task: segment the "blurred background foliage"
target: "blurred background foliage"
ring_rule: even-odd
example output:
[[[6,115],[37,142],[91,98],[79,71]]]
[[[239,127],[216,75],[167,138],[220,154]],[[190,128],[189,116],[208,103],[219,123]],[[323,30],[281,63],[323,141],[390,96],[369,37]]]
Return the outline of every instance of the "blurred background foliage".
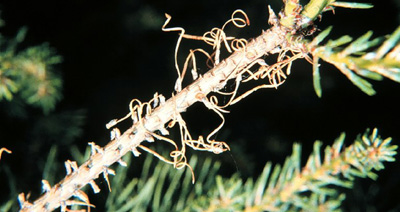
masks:
[[[1,185],[0,199],[2,204],[18,193],[31,191],[34,198],[40,194],[42,176],[49,153],[55,145],[54,165],[60,171],[52,172],[55,182],[64,176],[63,162],[71,157],[71,145],[82,152],[92,140],[102,147],[109,141],[109,133],[104,126],[108,121],[127,113],[129,100],[135,98],[148,101],[156,91],[170,97],[176,77],[173,54],[177,37],[176,33],[165,33],[161,31],[165,12],[172,15],[171,26],[183,26],[188,33],[200,35],[212,28],[223,24],[235,9],[243,9],[249,16],[252,25],[242,30],[228,28],[228,34],[248,38],[258,36],[262,29],[267,29],[268,3],[277,12],[282,6],[281,0],[219,1],[134,1],[130,0],[112,1],[70,1],[66,2],[13,0],[1,2],[0,8],[3,25],[0,29],[1,36],[1,77],[7,76],[16,83],[7,87],[13,98],[2,89],[2,98],[0,102],[0,145],[12,150],[13,154],[3,156],[0,165],[0,175]],[[341,132],[345,130],[350,140],[367,127],[378,127],[383,137],[392,136],[395,144],[400,140],[398,104],[400,85],[386,79],[372,84],[378,93],[371,97],[364,94],[333,67],[327,64],[321,64],[323,98],[319,99],[313,90],[311,65],[306,62],[296,62],[286,83],[277,90],[265,90],[257,92],[242,102],[231,107],[224,129],[217,135],[217,139],[227,141],[232,151],[221,155],[199,152],[193,152],[201,162],[209,158],[222,162],[217,174],[228,177],[235,173],[244,178],[259,176],[266,162],[282,163],[291,152],[292,142],[302,142],[305,157],[311,152],[314,140],[330,141]],[[374,30],[374,37],[392,33],[400,22],[400,3],[396,0],[385,1],[371,0],[375,7],[369,10],[357,10],[337,9],[334,14],[326,12],[318,26],[322,30],[331,25],[335,26],[328,38],[338,38],[344,34],[359,37],[369,30]],[[393,163],[380,173],[377,181],[357,180],[354,189],[347,191],[347,198],[342,207],[349,211],[379,211],[400,210],[394,198],[400,195],[400,165]],[[216,127],[219,121],[218,117],[201,106],[195,105],[183,115],[193,135],[206,134]],[[43,64],[46,68],[48,86],[54,88],[50,100],[41,101],[34,95],[38,78],[27,78],[22,70],[43,70]],[[98,180],[103,192],[91,196],[91,201],[102,210],[107,194],[107,184],[102,180]],[[130,177],[138,177],[145,157],[134,158],[129,168]],[[199,42],[187,41],[182,44],[179,57],[182,62],[191,48],[203,47]],[[4,76],[8,64],[3,61],[16,60],[13,71]],[[206,72],[206,66],[200,67],[199,73]]]
[[[24,40],[27,29],[24,27],[19,30],[14,38],[8,39],[4,37],[0,37],[1,50],[0,61],[0,101],[4,100],[9,102],[8,109],[16,115],[23,116],[24,112],[15,102],[22,101],[26,104],[42,108],[44,113],[47,114],[54,108],[56,103],[61,97],[61,80],[52,69],[53,65],[61,62],[61,57],[55,54],[53,49],[49,47],[47,43],[40,45],[27,48],[21,50],[18,45]],[[16,101],[11,101],[16,98]]]

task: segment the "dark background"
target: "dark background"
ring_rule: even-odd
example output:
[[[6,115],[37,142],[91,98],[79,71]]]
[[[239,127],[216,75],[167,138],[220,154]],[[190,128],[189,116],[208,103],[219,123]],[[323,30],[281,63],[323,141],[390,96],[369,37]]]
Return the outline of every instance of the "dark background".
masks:
[[[62,147],[58,158],[61,162],[70,158],[68,147],[72,144],[77,145],[83,151],[88,142],[94,141],[102,147],[108,142],[109,133],[104,126],[109,120],[121,117],[128,112],[128,104],[133,97],[147,102],[156,91],[170,97],[176,78],[173,55],[178,34],[161,32],[161,27],[165,20],[164,13],[172,15],[170,26],[180,26],[185,28],[187,33],[201,35],[213,27],[221,27],[235,9],[243,9],[249,16],[252,25],[240,31],[231,29],[232,34],[239,37],[250,38],[259,35],[262,29],[267,29],[268,3],[277,13],[282,5],[281,1],[239,0],[221,1],[85,1],[30,1],[14,0],[0,2],[1,16],[6,24],[0,31],[5,37],[13,37],[22,26],[27,26],[29,30],[21,48],[48,42],[65,60],[56,67],[63,78],[63,99],[58,104],[53,114],[61,114],[64,121],[57,123],[71,127],[75,122],[68,122],[68,114],[82,114],[76,136],[62,143],[62,135],[47,136],[35,127],[44,119],[40,109],[30,109],[30,116],[15,118],[4,112],[0,112],[1,145],[13,150],[13,154],[4,156],[1,163],[9,164],[16,175],[18,192],[39,191],[43,162],[52,143]],[[372,82],[378,94],[371,97],[363,93],[335,68],[327,64],[321,66],[323,97],[319,100],[312,88],[312,66],[306,62],[295,62],[288,80],[279,88],[259,91],[230,108],[231,113],[226,115],[226,125],[216,137],[231,145],[232,152],[215,156],[226,164],[220,174],[227,176],[238,170],[243,177],[258,176],[267,160],[280,164],[291,152],[291,146],[294,141],[302,143],[305,157],[310,153],[313,142],[318,139],[330,145],[340,132],[346,131],[349,143],[367,128],[377,127],[383,137],[393,137],[394,143],[399,144],[400,137],[398,104],[400,85],[387,79],[377,82]],[[372,29],[375,36],[390,34],[399,24],[399,4],[394,1],[374,1],[373,9],[363,10],[337,9],[335,16],[330,12],[326,13],[318,27],[323,29],[330,25],[334,26],[331,39],[346,34],[356,37]],[[348,199],[344,207],[355,211],[373,207],[379,211],[400,210],[395,195],[400,196],[400,165],[393,163],[380,173],[380,178],[375,182],[360,179],[355,189],[347,192]],[[219,124],[218,116],[198,104],[184,114],[189,127],[194,135],[207,134]],[[196,41],[183,41],[179,57],[182,62],[190,48],[195,48],[202,44]],[[5,201],[7,189],[3,182],[1,186],[1,202]],[[372,186],[379,187],[378,192],[370,192]],[[200,72],[205,73],[204,67]]]

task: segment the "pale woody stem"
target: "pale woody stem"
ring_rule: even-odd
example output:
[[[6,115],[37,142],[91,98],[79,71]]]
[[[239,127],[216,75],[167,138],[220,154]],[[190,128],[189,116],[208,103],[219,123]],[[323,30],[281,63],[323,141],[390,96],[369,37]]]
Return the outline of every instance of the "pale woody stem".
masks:
[[[175,114],[183,112],[190,106],[204,97],[211,92],[223,88],[228,80],[236,78],[237,73],[257,59],[265,55],[285,42],[284,31],[280,28],[275,26],[264,32],[258,37],[253,40],[243,49],[237,51],[209,71],[201,77],[154,110],[151,114],[146,115],[142,124],[137,123],[127,130],[117,139],[112,141],[104,147],[103,152],[94,154],[83,164],[75,171],[70,174],[31,204],[26,201],[21,211],[51,211],[59,207],[74,195],[79,190],[93,180],[98,178],[101,173],[105,170],[104,167],[108,167],[121,159],[122,156],[136,148],[144,140],[147,133],[155,131],[164,127],[167,122],[174,118]]]

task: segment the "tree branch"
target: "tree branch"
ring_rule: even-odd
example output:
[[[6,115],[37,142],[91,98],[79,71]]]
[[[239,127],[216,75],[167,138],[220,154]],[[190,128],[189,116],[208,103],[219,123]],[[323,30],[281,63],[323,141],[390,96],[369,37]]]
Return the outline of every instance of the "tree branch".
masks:
[[[95,147],[91,157],[83,164],[78,168],[72,167],[72,171],[64,179],[54,186],[48,189],[42,196],[32,203],[26,201],[23,193],[18,196],[21,204],[21,211],[51,211],[61,206],[63,208],[69,205],[78,203],[75,201],[71,202],[70,198],[74,196],[82,200],[84,205],[90,206],[87,196],[79,190],[85,185],[90,184],[97,194],[99,190],[94,182],[102,172],[105,177],[113,171],[108,167],[116,162],[121,160],[121,157],[131,151],[137,153],[136,148],[148,137],[150,133],[159,130],[165,129],[165,124],[176,117],[178,113],[185,112],[187,108],[196,102],[203,101],[206,96],[211,92],[217,91],[223,88],[228,80],[236,78],[241,71],[259,58],[269,53],[279,46],[286,42],[285,38],[286,30],[278,26],[274,26],[250,42],[243,48],[235,52],[191,84],[159,106],[152,113],[145,114],[141,120],[135,123],[119,137],[113,140],[103,148],[94,145]]]

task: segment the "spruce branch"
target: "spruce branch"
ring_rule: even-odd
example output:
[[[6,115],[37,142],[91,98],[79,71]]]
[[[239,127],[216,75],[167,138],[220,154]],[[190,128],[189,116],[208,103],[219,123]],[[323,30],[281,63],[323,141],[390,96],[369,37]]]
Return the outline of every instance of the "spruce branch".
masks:
[[[195,156],[191,157],[189,163],[198,174],[198,178],[193,186],[191,182],[191,172],[182,170],[176,171],[170,166],[165,166],[165,163],[159,160],[154,163],[154,157],[147,155],[144,161],[144,165],[140,177],[131,179],[127,175],[127,169],[121,166],[116,169],[117,175],[111,180],[113,185],[113,192],[109,193],[105,205],[108,211],[145,211],[149,210],[154,211],[191,211],[187,203],[195,201],[199,197],[207,193],[215,184],[215,176],[221,165],[219,162],[215,162],[208,158],[202,161]],[[123,158],[127,162],[131,161],[131,155],[129,154]]]
[[[334,6],[343,6],[333,1],[312,1],[302,9],[297,0],[288,0],[278,18],[270,7],[270,17],[268,22],[272,25],[270,29],[263,31],[261,35],[249,41],[242,38],[238,39],[225,34],[224,28],[228,23],[240,28],[249,24],[248,18],[242,10],[235,11],[230,19],[220,28],[215,28],[201,36],[186,34],[184,28],[167,26],[172,17],[166,13],[167,20],[161,29],[165,31],[176,31],[180,33],[175,51],[175,64],[178,74],[178,78],[175,85],[175,91],[167,101],[162,94],[156,93],[152,99],[146,103],[134,98],[129,105],[129,113],[123,118],[111,120],[106,126],[111,132],[111,140],[105,147],[101,147],[93,142],[88,143],[91,149],[90,158],[80,166],[74,161],[66,160],[65,165],[67,174],[65,178],[52,187],[47,180],[42,180],[44,190],[44,194],[33,202],[29,201],[23,192],[18,196],[22,211],[51,211],[59,207],[64,211],[71,205],[81,205],[89,207],[95,207],[89,201],[87,194],[80,189],[89,184],[95,193],[100,191],[94,180],[103,175],[111,191],[109,175],[119,174],[109,167],[117,162],[124,167],[128,164],[121,158],[131,151],[136,156],[140,155],[139,149],[152,154],[161,160],[172,165],[178,169],[188,167],[193,175],[193,167],[189,164],[185,154],[187,146],[195,150],[212,152],[217,154],[229,150],[229,146],[225,142],[213,140],[214,135],[222,128],[225,121],[223,113],[229,113],[225,108],[240,101],[248,95],[261,88],[276,88],[284,82],[291,69],[292,62],[301,58],[311,61],[308,55],[309,51],[306,44],[304,31],[318,15]],[[205,137],[193,138],[181,114],[196,102],[203,103],[206,107],[219,115],[222,121],[210,134]],[[296,174],[302,173],[299,166],[293,166],[290,159],[282,168],[275,168],[271,176],[270,193],[276,193],[276,189],[283,189],[274,185],[283,185]],[[181,69],[176,61],[180,42],[184,39],[200,40],[212,46],[214,52],[208,53],[202,49],[192,50]],[[333,180],[321,173],[313,172],[321,167],[318,159],[313,159],[314,163],[308,165],[311,179],[316,181],[317,185],[308,185],[302,186],[300,182],[293,187],[286,188],[289,193],[282,194],[283,200],[288,200],[292,192],[304,189],[318,193],[330,193],[330,190],[317,190],[318,183],[328,183],[319,181],[314,177],[325,177]],[[181,84],[189,66],[189,60],[196,68],[195,53],[201,53],[207,56],[211,69],[203,75],[198,74],[195,68],[190,71],[195,82],[185,87]],[[174,148],[167,158],[146,146],[144,141],[153,142],[165,141]],[[257,86],[241,95],[237,96],[240,83],[267,78],[269,83]],[[170,128],[178,125],[181,135],[180,143],[167,137]],[[232,182],[232,190],[226,193],[219,179],[218,187],[229,198],[241,187],[240,183]],[[122,133],[115,125],[127,119],[132,119],[132,126]],[[277,63],[270,65],[266,64],[262,57],[266,55],[278,53]],[[229,92],[220,91],[232,80],[235,85],[234,91]],[[224,105],[218,104],[218,96],[227,96],[231,99]],[[220,59],[220,53],[224,48],[228,52],[233,54],[223,60]],[[263,194],[263,190],[257,189],[257,194],[254,201],[261,202],[266,201],[258,194]],[[363,170],[348,168],[351,172],[347,175],[354,176],[357,170],[363,175]],[[302,203],[301,199],[293,199],[293,204],[297,207]],[[282,20],[289,16],[294,18],[286,24],[282,24]],[[304,11],[312,11],[312,17],[303,14]],[[312,4],[317,4],[319,9],[314,12]],[[265,182],[261,181],[256,186],[266,186]],[[317,201],[323,199],[320,195],[313,198]],[[268,199],[274,202],[276,197],[272,196]],[[272,204],[270,209],[274,209],[278,205]],[[251,69],[259,64],[257,71]],[[285,203],[283,207],[289,207],[289,203]],[[319,142],[315,149],[319,151]],[[79,200],[71,200],[72,196]],[[372,175],[368,170],[366,175]],[[154,183],[148,186],[154,188]],[[350,164],[358,168],[357,164]],[[236,197],[232,202],[236,204]],[[196,179],[192,176],[192,182]],[[390,158],[389,154],[384,157]]]
[[[27,31],[27,27],[21,27],[14,39],[7,39],[0,35],[0,100],[12,101],[15,95],[19,95],[27,104],[42,108],[43,112],[47,113],[54,109],[56,102],[61,99],[61,92],[62,82],[60,78],[54,70],[54,66],[61,62],[62,58],[46,43],[21,50],[18,49],[19,45],[25,38]]]
[[[137,156],[137,148],[141,142],[150,136],[155,136],[151,132],[158,130],[162,133],[165,128],[165,124],[176,117],[178,113],[184,112],[191,104],[200,101],[205,101],[205,96],[212,91],[223,88],[227,79],[231,79],[236,77],[235,70],[241,70],[256,59],[269,52],[285,41],[278,26],[266,31],[247,45],[244,51],[236,52],[208,72],[197,80],[160,106],[149,113],[145,114],[137,114],[143,116],[143,120],[137,122],[119,137],[113,140],[106,146],[102,148],[96,145],[90,159],[79,167],[73,166],[73,171],[66,176],[62,181],[54,186],[41,197],[32,204],[25,200],[24,193],[19,196],[21,204],[21,211],[50,211],[61,206],[64,207],[70,203],[66,201],[73,195],[79,196],[79,190],[87,184],[91,184],[92,187],[96,188],[94,181],[102,173],[107,173],[103,176],[108,176],[109,166],[120,160],[122,156],[131,151]]]
[[[350,81],[368,95],[373,95],[376,93],[369,82],[362,78],[363,77],[375,80],[381,80],[386,77],[396,82],[400,82],[400,26],[389,36],[376,38],[371,40],[372,30],[366,33],[352,42],[352,37],[345,35],[335,40],[329,40],[325,45],[319,45],[332,29],[332,27],[328,27],[316,37],[314,39],[308,46],[309,50],[314,57],[313,65],[314,87],[318,96],[321,96],[322,91],[320,85],[319,64],[318,60],[321,59],[336,66]],[[343,48],[342,46],[346,44],[349,44]],[[373,51],[370,49],[376,49]]]
[[[196,102],[202,102],[212,108],[206,97],[210,92],[217,91],[225,86],[226,82],[230,79],[235,79],[242,70],[259,58],[275,49],[286,42],[283,29],[278,26],[273,26],[272,28],[264,32],[239,51],[234,52],[231,56],[222,61],[209,71],[198,79],[168,100],[164,102],[160,100],[160,96],[157,95],[152,102],[156,101],[161,105],[153,109],[149,103],[142,103],[138,100],[133,100],[130,106],[131,112],[128,117],[132,116],[134,122],[133,126],[125,131],[122,135],[118,136],[103,148],[92,143],[93,150],[90,159],[79,167],[73,162],[69,162],[67,166],[67,176],[60,182],[47,191],[37,200],[31,203],[25,199],[25,194],[22,193],[18,196],[21,204],[21,211],[51,211],[56,208],[61,207],[65,209],[67,205],[76,204],[85,204],[90,205],[87,200],[87,196],[83,195],[79,190],[85,185],[90,184],[95,192],[99,190],[94,181],[102,173],[107,180],[109,173],[114,172],[108,167],[116,162],[120,161],[122,156],[129,152],[133,152],[138,157],[138,148],[144,140],[151,140],[153,136],[158,137],[153,131],[159,131],[163,134],[166,134],[165,124],[179,116],[179,113],[186,111],[187,108]],[[77,197],[84,202],[70,202],[68,199],[73,196]],[[214,146],[216,151],[224,151],[225,149],[219,146]],[[138,105],[132,106],[136,101]],[[114,124],[112,121],[109,126]]]
[[[277,165],[273,168],[271,163],[267,163],[261,175],[255,182],[249,178],[244,184],[241,179],[234,177],[227,179],[220,177],[216,178],[217,188],[207,194],[212,196],[202,196],[190,207],[196,211],[284,211],[288,210],[295,211],[337,211],[344,199],[344,194],[339,194],[333,187],[340,187],[351,188],[356,177],[364,178],[368,177],[375,180],[377,176],[375,172],[380,170],[384,167],[383,162],[393,162],[395,159],[397,145],[391,145],[391,138],[381,139],[376,128],[371,133],[368,129],[363,135],[359,135],[351,145],[346,148],[343,148],[345,137],[344,132],[337,138],[332,146],[327,146],[324,151],[324,157],[321,153],[321,148],[322,144],[319,140],[314,143],[314,150],[309,157],[305,166],[301,168],[301,148],[300,144],[294,144],[292,155],[287,158],[283,166]]]

